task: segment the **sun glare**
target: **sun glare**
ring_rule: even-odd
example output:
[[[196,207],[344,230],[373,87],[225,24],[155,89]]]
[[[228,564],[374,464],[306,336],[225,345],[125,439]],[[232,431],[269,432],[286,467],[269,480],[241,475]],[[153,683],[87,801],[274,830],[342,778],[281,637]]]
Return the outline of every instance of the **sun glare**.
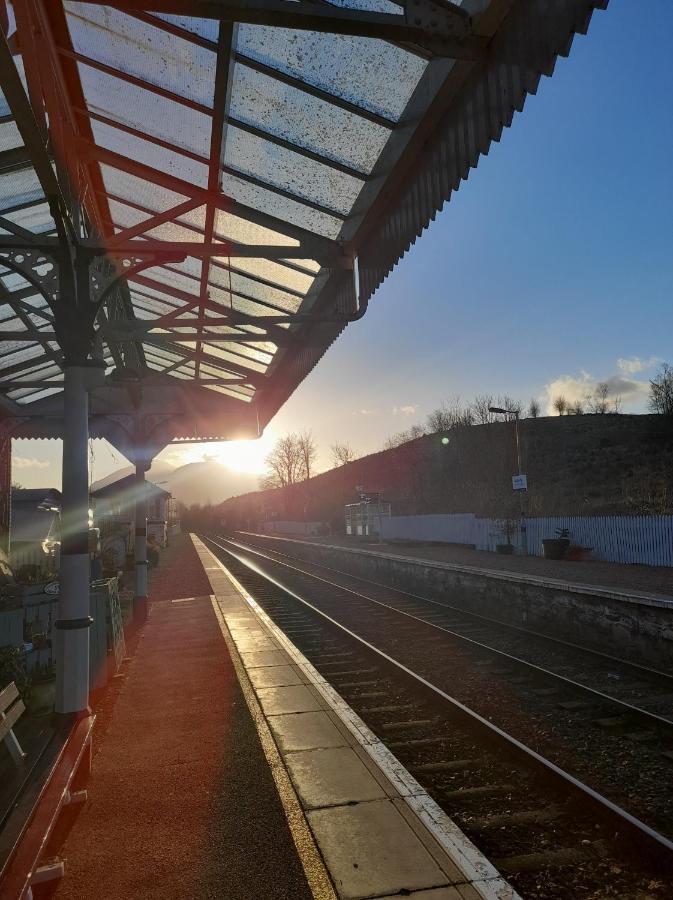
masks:
[[[265,460],[273,446],[275,438],[272,432],[267,430],[262,437],[256,440],[242,440],[187,446],[181,449],[183,463],[200,462],[207,459],[214,460],[232,471],[261,475],[266,469]]]

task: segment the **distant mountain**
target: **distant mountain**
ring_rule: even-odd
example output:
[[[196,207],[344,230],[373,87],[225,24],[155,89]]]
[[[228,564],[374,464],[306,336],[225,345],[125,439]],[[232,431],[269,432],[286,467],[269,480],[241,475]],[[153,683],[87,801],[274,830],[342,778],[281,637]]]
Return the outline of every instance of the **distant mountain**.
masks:
[[[205,460],[200,462],[190,463],[178,467],[159,461],[153,465],[148,474],[148,479],[168,491],[179,501],[186,505],[211,503],[216,504],[230,497],[258,489],[259,476],[249,473],[236,472],[213,460]],[[105,478],[96,482],[91,486],[94,490],[112,483],[132,473],[134,469],[129,466],[118,470]]]

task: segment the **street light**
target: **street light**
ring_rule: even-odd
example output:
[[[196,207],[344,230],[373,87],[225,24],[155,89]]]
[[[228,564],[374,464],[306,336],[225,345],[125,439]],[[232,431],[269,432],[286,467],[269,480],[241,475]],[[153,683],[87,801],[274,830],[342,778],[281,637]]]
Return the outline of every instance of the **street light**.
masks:
[[[515,426],[516,451],[517,459],[517,474],[519,477],[519,483],[523,482],[522,475],[519,430],[519,409],[511,410],[499,407],[489,407],[489,412],[496,414],[501,414],[514,416]],[[524,511],[524,502],[522,493],[526,488],[521,486],[517,489],[520,495],[520,521],[521,549],[522,555],[526,555],[527,550],[525,536],[526,529]]]

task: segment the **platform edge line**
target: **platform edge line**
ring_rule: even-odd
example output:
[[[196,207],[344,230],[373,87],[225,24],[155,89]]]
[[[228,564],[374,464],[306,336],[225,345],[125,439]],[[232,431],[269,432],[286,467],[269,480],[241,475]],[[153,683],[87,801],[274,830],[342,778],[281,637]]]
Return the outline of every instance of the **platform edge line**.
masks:
[[[226,622],[215,595],[211,594],[210,599],[224,640],[231,657],[239,683],[255,726],[281,802],[288,826],[310,890],[315,900],[337,900],[335,889],[293,786],[239,655],[238,650],[229,632]]]

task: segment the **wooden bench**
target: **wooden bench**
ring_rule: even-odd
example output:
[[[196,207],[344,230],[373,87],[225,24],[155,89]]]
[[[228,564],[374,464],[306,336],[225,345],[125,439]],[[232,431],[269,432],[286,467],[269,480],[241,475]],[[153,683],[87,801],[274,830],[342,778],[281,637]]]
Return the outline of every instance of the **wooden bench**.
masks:
[[[13,731],[13,727],[25,710],[25,705],[21,699],[15,683],[12,682],[0,692],[0,739],[6,747],[17,765],[24,760],[26,755],[23,751]]]
[[[63,860],[51,860],[40,865],[61,812],[65,806],[87,800],[87,792],[82,787],[90,772],[92,735],[95,716],[89,715],[74,722],[35,803],[31,814],[0,876],[0,897],[15,900],[32,900],[32,885],[62,877],[64,870]]]

